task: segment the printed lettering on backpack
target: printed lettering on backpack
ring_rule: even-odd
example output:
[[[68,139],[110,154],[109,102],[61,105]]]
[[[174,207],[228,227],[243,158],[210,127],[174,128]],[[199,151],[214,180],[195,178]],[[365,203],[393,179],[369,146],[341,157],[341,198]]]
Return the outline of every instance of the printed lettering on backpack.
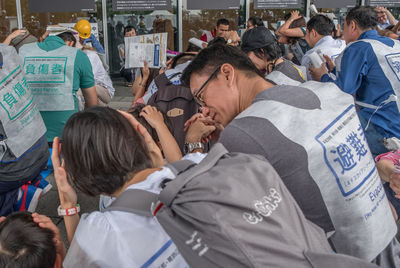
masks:
[[[201,257],[207,252],[209,248],[208,248],[207,244],[204,244],[203,246],[202,239],[202,238],[198,236],[198,231],[194,231],[191,236],[189,240],[186,241],[186,245],[192,245],[192,250],[197,251],[198,249],[198,255]]]
[[[271,188],[269,191],[270,194],[263,197],[259,200],[254,201],[254,205],[256,212],[247,213],[247,212],[243,213],[243,217],[248,223],[252,224],[256,224],[262,221],[263,221],[263,217],[268,217],[272,215],[273,211],[274,211],[278,208],[279,204],[282,200],[281,196],[278,191],[274,188]]]

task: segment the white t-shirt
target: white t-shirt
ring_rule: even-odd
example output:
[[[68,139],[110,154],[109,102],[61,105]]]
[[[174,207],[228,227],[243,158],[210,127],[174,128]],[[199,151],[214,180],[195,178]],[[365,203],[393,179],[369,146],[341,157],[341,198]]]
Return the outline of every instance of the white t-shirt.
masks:
[[[307,80],[309,81],[313,80],[309,72],[310,62],[310,60],[309,55],[315,51],[319,49],[321,50],[322,54],[324,54],[328,56],[333,60],[341,54],[346,47],[346,44],[344,40],[336,39],[334,39],[330,36],[325,36],[318,41],[312,49],[308,50],[304,56],[303,57],[301,63],[301,65],[306,67],[307,69]]]
[[[84,50],[90,61],[92,66],[93,75],[94,75],[96,85],[99,85],[105,87],[109,92],[111,98],[113,98],[115,90],[113,86],[112,82],[108,74],[104,68],[103,64],[97,53],[97,52],[89,50]]]
[[[189,267],[178,251],[171,239],[164,231],[156,219],[137,215],[133,213],[117,211],[111,211],[101,212],[97,211],[89,214],[83,214],[76,230],[75,235],[63,264],[65,268],[72,267],[172,267]],[[161,171],[157,171],[149,175],[146,180],[136,184],[131,185],[126,189],[140,189],[156,193],[161,191],[160,184],[165,178],[174,179],[175,177],[169,168],[165,167]],[[198,163],[205,157],[205,154],[196,153],[183,157]]]

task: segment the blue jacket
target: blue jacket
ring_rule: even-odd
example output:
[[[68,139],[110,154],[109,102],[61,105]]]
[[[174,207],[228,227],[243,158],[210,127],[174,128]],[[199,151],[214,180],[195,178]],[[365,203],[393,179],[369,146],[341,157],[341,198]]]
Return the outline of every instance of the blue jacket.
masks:
[[[321,79],[322,82],[333,82],[345,92],[354,95],[356,101],[378,106],[384,101],[388,99],[390,95],[395,94],[391,85],[381,67],[370,43],[364,42],[357,42],[348,46],[343,53],[340,70],[337,74],[337,80],[334,80],[326,74]],[[365,108],[361,108],[360,113],[367,120],[371,119],[371,123],[374,125],[378,132],[385,137],[395,137],[400,138],[400,114],[397,107],[396,102],[390,102],[375,112],[375,109]],[[393,47],[396,41],[386,37],[379,36],[376,30],[371,30],[363,33],[358,40],[367,39],[373,39],[381,42],[389,47]],[[398,85],[400,88],[400,80]]]

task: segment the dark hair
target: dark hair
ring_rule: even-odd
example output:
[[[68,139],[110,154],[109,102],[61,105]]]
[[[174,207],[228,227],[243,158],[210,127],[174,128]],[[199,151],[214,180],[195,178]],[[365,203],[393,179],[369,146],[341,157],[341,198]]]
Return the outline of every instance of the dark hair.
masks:
[[[14,267],[34,268],[38,267],[49,268],[53,268],[56,260],[56,248],[53,240],[55,236],[54,232],[49,229],[39,227],[37,223],[34,222],[30,213],[26,212],[18,212],[8,216],[5,221],[0,224],[0,267],[5,267],[9,268]]]
[[[347,25],[349,25],[352,20],[363,30],[369,29],[373,29],[377,26],[378,22],[378,17],[376,12],[373,7],[367,6],[358,6],[353,8],[347,13],[346,20]]]
[[[320,35],[325,36],[331,35],[335,30],[335,26],[332,20],[327,17],[328,16],[320,15],[321,14],[313,16],[308,22],[307,25],[307,30],[311,32],[313,29]]]
[[[75,42],[74,43],[74,47],[75,46],[77,41],[74,35],[70,32],[64,32],[57,35],[57,36],[64,40],[64,42],[71,41]]]
[[[124,37],[126,33],[131,31],[134,30],[135,30],[136,33],[136,28],[133,26],[126,26],[124,29]]]
[[[224,25],[229,25],[230,24],[228,20],[224,18],[222,18],[218,20],[216,24],[217,27],[221,25],[221,24]]]
[[[225,39],[226,38],[220,37],[215,37],[214,39],[209,42],[208,43],[208,47],[209,47],[216,44],[221,44],[225,45],[227,43]]]
[[[278,43],[276,42],[274,42],[272,43],[261,48],[260,48],[253,50],[253,52],[255,55],[257,57],[264,60],[271,61],[278,59],[282,56],[282,51]]]
[[[302,27],[306,27],[306,22],[304,17],[301,17],[295,20],[290,24],[289,29]]]
[[[290,16],[291,18],[291,13],[290,12],[285,14],[283,19],[286,21],[289,20]]]
[[[390,38],[390,35],[395,34],[397,35],[398,34],[392,31],[393,30],[383,29],[377,29],[378,34],[382,36],[385,36]]]
[[[140,114],[142,110],[146,105],[140,103],[136,103],[134,107],[130,108],[127,112],[134,116],[138,121],[141,124],[146,128],[152,138],[155,142],[159,142],[159,138],[156,130],[152,127],[151,126],[144,117],[140,116]],[[161,113],[163,116],[164,122],[170,132],[173,134],[173,131],[171,123],[167,116],[162,112],[158,109]]]
[[[250,77],[258,76],[263,77],[261,73],[247,56],[240,48],[227,45],[216,44],[202,50],[196,57],[185,69],[182,75],[181,80],[183,85],[190,87],[190,78],[193,73],[204,73],[211,74],[217,68],[223,64],[227,63],[232,65],[236,69],[243,71]]]
[[[253,26],[259,27],[264,26],[264,24],[261,18],[257,17],[251,17],[247,20],[250,21]]]
[[[290,28],[304,27],[306,26],[306,22],[304,17],[302,15],[301,17],[293,21],[289,27]],[[291,15],[291,13],[287,13],[284,17],[285,22],[286,21],[290,19]]]
[[[105,107],[95,107],[73,114],[65,125],[62,136],[62,150],[68,179],[81,191],[92,196],[96,196],[104,193],[110,195],[115,192],[131,179],[133,175],[142,170],[153,167],[152,165],[146,145],[138,132],[134,129],[126,118],[115,110]]]
[[[306,27],[306,22],[304,18],[305,17],[302,17],[295,20],[290,24],[289,29],[297,28]],[[300,41],[301,37],[289,37],[288,36],[287,41],[290,44],[295,44],[299,39]]]
[[[386,27],[385,30],[389,30],[392,31],[395,26],[396,25],[390,25]],[[393,31],[393,33],[394,33],[394,32]]]
[[[193,59],[196,55],[196,54],[191,53],[187,53],[183,52],[185,53],[180,53],[180,54],[176,56],[172,59],[171,68],[174,69],[177,65],[182,64]]]
[[[188,46],[186,50],[186,52],[198,52],[203,48],[200,48],[197,46],[189,42]]]

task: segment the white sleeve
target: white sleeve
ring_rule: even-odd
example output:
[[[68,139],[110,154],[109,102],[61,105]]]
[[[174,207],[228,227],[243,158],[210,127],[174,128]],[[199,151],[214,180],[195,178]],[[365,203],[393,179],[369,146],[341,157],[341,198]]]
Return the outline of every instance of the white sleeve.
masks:
[[[96,212],[89,214],[83,214],[76,230],[75,234],[63,263],[63,267],[67,268],[71,267],[106,267],[111,262],[109,260],[114,258],[116,256],[110,256],[116,251],[111,251],[108,248],[115,248],[119,245],[112,239],[113,233],[110,229],[110,225],[106,217],[103,216],[102,213]],[[110,254],[106,253],[110,252]]]
[[[96,80],[96,76],[98,76],[104,73],[105,73],[104,67],[102,62],[97,54],[93,54],[93,65],[92,63],[93,72]]]
[[[202,153],[196,152],[198,153],[190,153],[185,155],[182,159],[183,160],[189,160],[195,162],[197,164],[201,162],[207,155],[206,153]]]

